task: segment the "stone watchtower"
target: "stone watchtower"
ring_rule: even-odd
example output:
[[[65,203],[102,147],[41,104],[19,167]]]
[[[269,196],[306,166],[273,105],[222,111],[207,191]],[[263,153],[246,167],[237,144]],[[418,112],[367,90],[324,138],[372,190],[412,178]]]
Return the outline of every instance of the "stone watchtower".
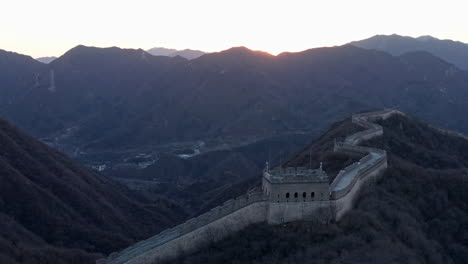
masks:
[[[301,202],[324,201],[328,201],[330,198],[330,190],[329,179],[325,171],[323,171],[321,166],[319,169],[308,169],[304,167],[290,167],[286,168],[277,168],[272,170],[266,169],[263,174],[262,187],[263,192],[270,202],[277,203],[294,203]]]

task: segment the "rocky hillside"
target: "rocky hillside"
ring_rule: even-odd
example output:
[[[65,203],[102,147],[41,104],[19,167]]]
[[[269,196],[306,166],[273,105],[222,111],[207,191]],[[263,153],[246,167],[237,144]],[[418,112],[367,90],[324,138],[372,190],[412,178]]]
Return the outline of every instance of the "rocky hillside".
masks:
[[[398,56],[408,52],[421,51],[425,51],[431,53],[456,66],[461,69],[468,70],[468,44],[450,40],[443,40],[428,36],[423,36],[416,38],[401,36],[393,34],[395,35],[377,35],[367,39],[351,42],[352,45],[368,49],[373,49],[388,52],[394,55]]]
[[[352,112],[374,108],[391,107],[398,108],[439,125],[468,132],[468,122],[461,113],[467,112],[468,73],[426,52],[416,52],[394,57],[387,53],[347,46],[314,49],[296,53],[286,53],[275,56],[265,53],[252,51],[242,47],[205,55],[190,61],[180,57],[152,56],[142,50],[127,50],[116,48],[97,48],[78,46],[47,65],[28,58],[10,54],[0,57],[1,72],[12,64],[24,65],[15,74],[23,74],[16,78],[0,75],[0,93],[5,94],[0,103],[0,113],[18,126],[58,147],[63,147],[69,153],[78,155],[103,150],[124,150],[163,145],[168,143],[201,141],[220,145],[227,141],[232,147],[248,140],[256,140],[289,133],[319,131]]]
[[[364,145],[386,149],[389,155],[389,168],[376,183],[362,192],[354,209],[339,222],[327,224],[300,222],[277,226],[259,225],[252,226],[218,243],[210,245],[192,254],[181,256],[175,263],[307,263],[312,259],[318,263],[465,263],[468,258],[468,195],[467,186],[468,172],[467,139],[443,132],[411,117],[395,116],[379,123],[384,127],[384,136],[365,142]],[[305,155],[322,141],[330,140],[335,137],[346,133],[345,129],[352,125],[348,119],[335,125],[333,129],[290,160],[290,164],[305,165],[309,163]]]
[[[63,155],[31,137],[24,134],[5,121],[0,120],[0,227],[0,263],[10,264],[69,263],[93,263],[96,258],[127,246],[173,225],[184,218],[185,214],[180,209],[164,199],[150,202],[130,192],[125,188],[110,181],[78,165]]]

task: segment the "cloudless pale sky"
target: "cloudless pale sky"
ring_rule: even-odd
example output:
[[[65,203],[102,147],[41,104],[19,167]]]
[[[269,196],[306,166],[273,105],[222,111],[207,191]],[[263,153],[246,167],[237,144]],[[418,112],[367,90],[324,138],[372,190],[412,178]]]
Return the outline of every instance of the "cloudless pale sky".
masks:
[[[252,49],[265,51],[275,54],[285,51],[298,51],[316,47],[341,45],[351,41],[367,38],[377,34],[397,34],[416,37],[423,35],[431,35],[439,38],[456,40],[468,43],[468,0],[303,0],[289,0],[285,1],[267,0],[164,0],[134,0],[128,1],[114,0],[0,0],[0,49],[26,54],[34,57],[49,56],[59,56],[71,48],[79,44],[102,47],[117,46],[123,48],[142,48],[163,47],[181,49],[188,48],[209,51],[217,51],[236,46],[245,46]]]

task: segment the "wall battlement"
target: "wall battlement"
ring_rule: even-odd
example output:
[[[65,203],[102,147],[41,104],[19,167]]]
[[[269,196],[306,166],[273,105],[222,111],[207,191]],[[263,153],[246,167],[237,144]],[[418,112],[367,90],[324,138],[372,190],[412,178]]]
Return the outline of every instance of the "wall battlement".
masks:
[[[321,169],[307,169],[304,167],[288,167],[286,168],[277,168],[273,170],[266,170],[263,175],[265,179],[272,183],[282,183],[280,184],[288,183],[311,182],[324,182],[328,183],[328,175]]]
[[[298,220],[309,220],[315,217],[319,217],[325,212],[332,212],[333,218],[338,220],[353,207],[354,201],[362,188],[369,184],[370,180],[374,178],[387,168],[387,152],[380,149],[357,146],[363,141],[383,134],[383,128],[373,122],[379,119],[386,119],[395,114],[404,114],[396,110],[389,109],[381,111],[352,115],[352,122],[366,129],[347,137],[343,142],[335,142],[334,151],[368,154],[357,162],[341,170],[331,184],[326,181],[316,181],[312,179],[328,178],[324,172],[320,170],[307,170],[303,168],[290,168],[273,171],[264,177],[264,182],[272,179],[275,174],[277,179],[287,176],[303,178],[309,177],[309,181],[289,182],[274,182],[270,181],[268,186],[264,185],[262,189],[255,189],[235,199],[229,200],[205,213],[182,224],[164,231],[157,235],[142,241],[118,253],[111,253],[107,259],[98,260],[97,264],[151,264],[174,257],[181,253],[196,249],[200,245],[219,240],[234,232],[238,231],[253,223],[265,222],[275,224]]]

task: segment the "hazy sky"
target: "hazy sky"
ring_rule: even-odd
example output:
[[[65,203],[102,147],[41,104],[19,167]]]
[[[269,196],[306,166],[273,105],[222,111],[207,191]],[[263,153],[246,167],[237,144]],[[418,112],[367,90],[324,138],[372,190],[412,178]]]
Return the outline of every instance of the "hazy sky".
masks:
[[[233,1],[215,0],[170,0],[164,1],[134,0],[128,1],[110,0],[0,0],[0,49],[12,51],[37,57],[44,56],[59,56],[71,48],[79,44],[102,47],[117,46],[124,48],[142,48],[147,49],[158,46],[180,49],[189,48],[210,51],[217,51],[236,46],[243,46],[276,54],[283,51],[298,51],[314,47],[340,45],[355,40],[366,38],[376,34],[397,34],[410,36],[431,35],[441,38],[447,38],[468,43],[468,0],[332,0],[289,0],[285,1],[265,0],[237,0]]]

